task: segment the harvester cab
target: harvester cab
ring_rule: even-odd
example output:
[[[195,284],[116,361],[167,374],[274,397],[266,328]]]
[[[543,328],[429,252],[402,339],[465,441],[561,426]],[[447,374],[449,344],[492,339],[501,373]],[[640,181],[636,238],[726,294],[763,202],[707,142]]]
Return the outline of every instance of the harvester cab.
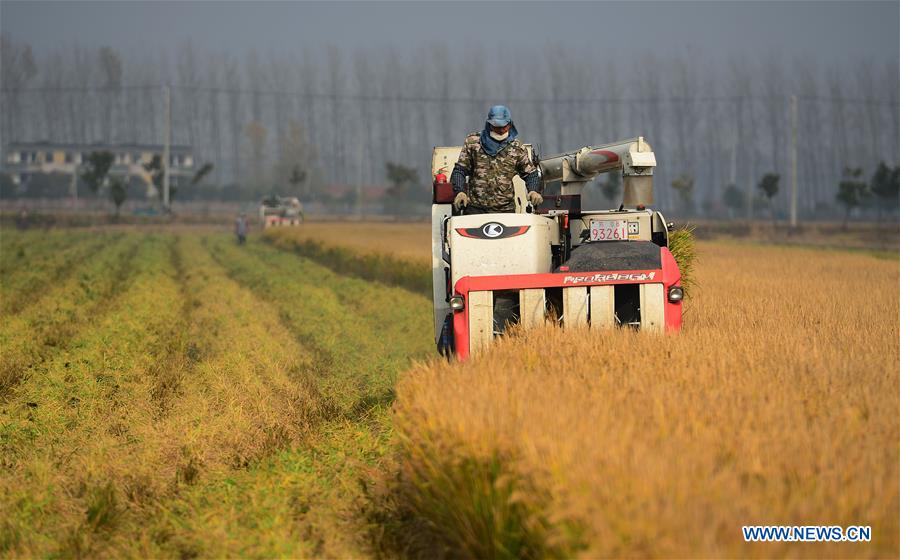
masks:
[[[432,261],[435,339],[439,352],[465,359],[486,349],[495,335],[500,334],[512,323],[528,328],[552,318],[567,327],[582,325],[598,328],[632,327],[649,333],[680,329],[682,291],[678,267],[668,248],[669,225],[661,213],[647,208],[653,201],[653,170],[657,162],[650,146],[642,137],[610,144],[590,147],[536,161],[543,186],[559,183],[559,194],[544,194],[544,202],[537,208],[528,205],[523,180],[514,176],[516,213],[455,215],[452,204],[454,194],[442,171],[453,167],[462,147],[437,147],[433,149]],[[617,209],[587,210],[581,208],[581,192],[598,174],[609,172],[622,173],[624,200]]]

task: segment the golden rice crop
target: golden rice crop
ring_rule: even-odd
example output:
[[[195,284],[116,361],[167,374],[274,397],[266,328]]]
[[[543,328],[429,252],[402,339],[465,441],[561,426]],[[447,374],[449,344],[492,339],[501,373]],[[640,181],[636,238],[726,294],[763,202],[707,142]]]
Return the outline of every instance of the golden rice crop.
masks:
[[[695,283],[696,253],[696,246],[693,226],[683,226],[676,229],[669,234],[668,247],[678,266],[681,278],[680,283],[684,291],[685,297],[688,297],[693,290]]]
[[[452,555],[485,557],[540,556],[707,556],[896,557],[900,551],[900,429],[897,390],[900,373],[898,263],[855,254],[721,244],[700,244],[696,291],[680,335],[651,336],[624,330],[595,332],[545,328],[510,337],[489,353],[464,364],[435,361],[412,370],[401,379],[395,409],[400,453],[394,507],[415,519],[420,542],[436,539]],[[744,543],[740,527],[748,525],[872,525],[872,543]]]

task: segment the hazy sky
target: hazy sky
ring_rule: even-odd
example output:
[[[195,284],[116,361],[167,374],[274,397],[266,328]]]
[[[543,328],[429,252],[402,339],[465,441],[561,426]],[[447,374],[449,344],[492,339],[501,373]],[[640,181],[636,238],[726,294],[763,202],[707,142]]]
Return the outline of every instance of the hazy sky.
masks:
[[[758,51],[784,53],[786,57],[810,56],[824,62],[833,58],[898,56],[900,45],[900,1],[879,2],[583,2],[577,3],[357,2],[306,3],[302,2],[89,2],[77,1],[57,2],[0,0],[0,30],[17,41],[29,41],[37,53],[76,42],[84,46],[110,45],[128,52],[181,43],[190,37],[198,49],[226,50],[242,56],[249,50],[291,52],[304,45],[334,44],[352,47],[386,45],[413,48],[432,39],[452,44],[477,43],[490,55],[500,45],[543,45],[549,42],[584,46],[586,56],[602,57],[612,51],[621,56],[631,50],[664,52],[691,47],[707,55]]]

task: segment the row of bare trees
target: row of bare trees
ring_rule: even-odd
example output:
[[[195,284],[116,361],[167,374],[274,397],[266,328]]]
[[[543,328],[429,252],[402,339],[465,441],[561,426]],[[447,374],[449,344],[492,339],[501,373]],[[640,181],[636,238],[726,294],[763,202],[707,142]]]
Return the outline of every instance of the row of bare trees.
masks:
[[[404,50],[348,50],[333,46],[290,54],[249,52],[245,57],[197,50],[189,41],[168,52],[124,54],[111,48],[66,47],[37,58],[27,44],[2,40],[2,139],[10,141],[161,143],[164,127],[163,84],[172,85],[173,142],[193,146],[198,160],[213,162],[211,181],[284,185],[301,169],[308,189],[334,184],[385,183],[385,161],[417,166],[423,184],[427,179],[431,146],[460,144],[465,134],[480,128],[489,105],[509,104],[523,140],[534,143],[546,154],[642,134],[653,143],[659,162],[657,196],[662,207],[678,202],[672,182],[687,177],[694,184],[690,212],[715,211],[728,184],[751,196],[765,173],[790,174],[790,95],[798,97],[800,210],[807,215],[834,201],[834,186],[847,166],[873,170],[878,162],[900,163],[900,104],[896,55],[876,60],[820,63],[810,59],[786,60],[779,56],[720,60],[709,54],[689,51],[664,56],[647,54],[589,59],[561,45],[503,52],[487,59],[480,49],[435,44]],[[788,188],[777,193],[772,204],[787,205]]]

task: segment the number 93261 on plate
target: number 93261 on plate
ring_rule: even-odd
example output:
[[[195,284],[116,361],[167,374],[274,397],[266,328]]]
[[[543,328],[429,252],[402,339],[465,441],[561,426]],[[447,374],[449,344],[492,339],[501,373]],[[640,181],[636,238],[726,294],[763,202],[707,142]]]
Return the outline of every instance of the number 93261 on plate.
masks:
[[[590,220],[590,241],[619,241],[628,240],[627,220]]]

